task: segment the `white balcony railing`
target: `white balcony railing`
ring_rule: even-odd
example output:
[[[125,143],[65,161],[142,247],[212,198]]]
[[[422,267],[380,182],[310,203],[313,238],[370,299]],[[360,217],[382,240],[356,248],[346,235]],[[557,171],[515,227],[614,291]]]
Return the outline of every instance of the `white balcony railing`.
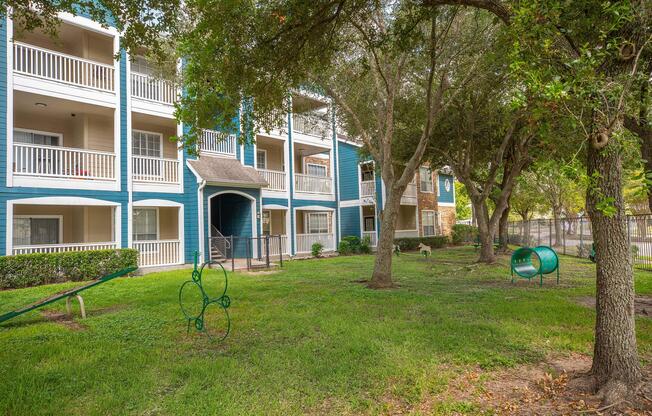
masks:
[[[108,65],[81,58],[14,41],[13,68],[15,72],[36,77],[99,90],[109,92],[114,92],[114,69],[113,65]]]
[[[278,171],[262,169],[258,169],[258,171],[261,175],[268,183],[266,189],[280,191],[285,191],[286,187],[286,173],[282,171]]]
[[[328,177],[300,174],[295,173],[295,191],[298,192],[321,193],[324,194],[332,194],[332,178]]]
[[[174,85],[169,81],[152,77],[147,75],[136,73],[131,73],[131,92],[132,96],[146,100],[171,105],[177,100],[177,91]]]
[[[118,244],[115,242],[99,242],[97,243],[84,243],[62,244],[50,244],[28,245],[14,246],[12,250],[13,255],[37,253],[53,253],[77,251],[88,251],[93,250],[114,249],[118,248]]]
[[[115,180],[115,154],[111,153],[72,148],[16,143],[13,145],[14,151],[14,175],[86,179],[91,180]]]
[[[374,180],[370,180],[368,181],[362,181],[360,184],[360,189],[361,197],[373,197],[375,194],[375,182]]]
[[[320,242],[323,246],[323,251],[334,251],[335,249],[334,234],[329,234],[324,233],[322,234],[296,234],[297,244],[297,253],[310,253],[312,250],[312,244]]]
[[[406,189],[401,198],[401,203],[403,204],[416,205],[417,201],[417,188],[416,183],[409,183],[406,188]]]
[[[158,158],[141,156],[133,156],[132,161],[133,177],[134,181],[139,182],[174,184],[180,183],[179,178],[179,161],[175,159]]]
[[[326,137],[329,125],[327,121],[317,114],[305,113],[296,113],[292,115],[292,130],[303,134],[320,137]]]
[[[180,240],[154,240],[150,241],[133,241],[133,248],[139,251],[139,267],[154,266],[171,265],[180,263]]]
[[[217,131],[204,129],[203,131],[200,143],[200,151],[211,153],[231,156],[235,156],[236,152],[236,139],[235,135]]]
[[[376,247],[377,245],[377,235],[375,231],[363,231],[362,233],[362,237],[365,238],[365,237],[369,237],[370,241],[370,245],[373,247]]]
[[[269,252],[270,256],[277,256],[281,254],[287,254],[288,252],[287,235],[280,235],[280,252],[279,249],[279,236],[277,235],[275,236],[270,236],[269,241]],[[266,256],[267,251],[267,239],[263,238],[262,240],[261,252],[262,256]]]
[[[419,233],[418,230],[395,230],[395,238],[404,238],[419,237]]]

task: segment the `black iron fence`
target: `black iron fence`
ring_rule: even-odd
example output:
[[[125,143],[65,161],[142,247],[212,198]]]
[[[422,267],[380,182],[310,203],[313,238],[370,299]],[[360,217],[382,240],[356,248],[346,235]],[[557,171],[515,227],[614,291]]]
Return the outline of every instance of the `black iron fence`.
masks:
[[[516,221],[508,223],[508,243],[517,245],[528,246],[547,245],[553,247],[560,253],[579,257],[588,258],[592,252],[593,238],[590,217],[577,217],[575,218],[563,218],[556,221],[552,219],[535,219],[528,221]],[[643,269],[652,270],[652,215],[647,214],[643,215],[630,215],[625,218],[633,262],[634,266]]]
[[[211,237],[210,242],[210,255],[212,261],[223,263],[226,267],[230,266],[231,270],[247,268],[245,269],[250,270],[260,268],[268,268],[275,263],[282,267],[284,254],[286,250],[284,236],[278,235],[267,235],[258,237],[229,236]]]

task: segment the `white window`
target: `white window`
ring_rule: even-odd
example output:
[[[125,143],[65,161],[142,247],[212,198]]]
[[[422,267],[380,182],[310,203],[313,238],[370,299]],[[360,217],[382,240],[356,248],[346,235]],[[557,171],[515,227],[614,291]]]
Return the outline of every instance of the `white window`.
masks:
[[[267,169],[267,155],[266,150],[262,149],[258,149],[257,152],[257,168],[260,169]]]
[[[308,233],[313,234],[327,234],[329,231],[329,213],[307,213],[307,223]]]
[[[323,165],[310,163],[307,163],[306,167],[307,171],[307,174],[313,176],[326,177],[327,175],[327,167]]]
[[[436,231],[438,227],[438,213],[434,211],[424,210],[422,212],[422,218],[423,236],[432,236],[436,235]]]
[[[58,244],[62,242],[62,216],[15,216],[13,220],[13,242],[14,246],[49,244]]]
[[[138,208],[133,210],[133,241],[141,241],[158,240],[158,210],[155,208]]]
[[[162,157],[162,134],[136,130],[132,130],[132,152],[134,156],[144,156],[158,158]]]
[[[143,56],[135,56],[131,63],[131,71],[145,75],[154,76],[156,68]]]
[[[419,172],[421,192],[434,192],[434,186],[433,181],[432,174],[429,168],[425,167],[420,167]]]
[[[19,143],[32,144],[36,145],[57,146],[62,146],[63,136],[60,134],[55,133],[31,130],[19,129],[14,129],[14,142]]]
[[[262,211],[262,229],[263,235],[271,235],[271,211]]]

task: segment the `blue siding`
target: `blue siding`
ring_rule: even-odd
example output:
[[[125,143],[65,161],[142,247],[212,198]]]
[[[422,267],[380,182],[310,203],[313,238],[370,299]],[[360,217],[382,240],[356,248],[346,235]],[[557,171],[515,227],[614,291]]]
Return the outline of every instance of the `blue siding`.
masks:
[[[244,144],[244,165],[249,166],[254,166],[254,145],[248,142]]]
[[[361,236],[360,221],[360,207],[356,206],[354,207],[349,207],[341,208],[341,231],[342,237],[351,236]]]
[[[438,202],[449,203],[454,203],[454,194],[455,190],[454,185],[454,178],[452,175],[440,174],[438,175],[439,179],[438,184],[439,189]],[[448,182],[449,189],[447,192],[446,188],[447,180]]]
[[[264,197],[263,200],[263,205],[278,205],[286,207],[288,207],[288,200],[284,198],[270,198]]]
[[[359,199],[358,166],[360,159],[358,147],[345,143],[340,142],[338,145],[339,161],[338,173],[340,181],[339,186],[341,200],[352,200]]]

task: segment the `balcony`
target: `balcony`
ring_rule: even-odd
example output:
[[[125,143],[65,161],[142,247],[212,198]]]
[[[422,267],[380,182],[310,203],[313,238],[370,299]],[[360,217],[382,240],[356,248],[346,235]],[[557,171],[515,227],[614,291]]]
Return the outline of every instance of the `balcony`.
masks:
[[[360,196],[361,198],[368,197],[374,197],[375,195],[375,181],[373,180],[370,180],[366,181],[361,181],[360,184]]]
[[[14,42],[14,71],[18,73],[77,86],[90,88],[107,92],[115,92],[115,70],[112,65],[108,65],[75,56],[38,47],[19,42]]]
[[[265,169],[256,169],[261,175],[268,183],[268,185],[265,189],[276,191],[286,191],[286,173],[282,171],[269,170]]]
[[[297,253],[311,253],[313,244],[317,243],[321,243],[323,247],[323,251],[335,251],[335,241],[333,233],[310,233],[308,234],[296,234],[297,244]]]
[[[401,198],[401,204],[406,205],[417,205],[417,186],[415,182],[412,182],[407,185],[406,189]]]
[[[180,260],[180,248],[181,244],[179,240],[156,240],[152,241],[133,241],[133,248],[139,251],[139,259],[138,263],[140,267],[157,266],[162,266],[179,264]]]
[[[292,115],[292,127],[293,131],[298,133],[321,138],[326,138],[329,130],[329,126],[328,121],[323,118],[327,115],[320,115],[322,114],[307,112],[309,113],[296,113]]]
[[[288,242],[287,235],[271,235],[268,240],[262,237],[261,241],[261,250],[262,256],[266,256],[268,249],[270,256],[279,256],[282,254],[288,254]],[[267,248],[268,241],[269,241],[269,248]],[[280,241],[280,248],[279,245],[279,239]]]
[[[200,152],[216,155],[223,156],[235,157],[236,153],[236,137],[235,135],[217,131],[205,129],[202,134],[199,145]]]
[[[179,161],[175,159],[158,158],[142,156],[132,156],[133,181],[137,182],[163,184],[180,184],[179,173]]]
[[[132,72],[131,75],[131,93],[133,97],[157,103],[168,105],[173,105],[177,98],[177,88],[169,81],[156,78],[143,74]]]
[[[319,176],[295,173],[295,191],[300,192],[324,194],[333,194],[333,182],[331,177],[327,176]]]
[[[15,176],[24,176],[92,180],[116,180],[115,161],[116,157],[114,153],[73,148],[17,143],[13,144],[13,153],[14,167],[13,172]]]

